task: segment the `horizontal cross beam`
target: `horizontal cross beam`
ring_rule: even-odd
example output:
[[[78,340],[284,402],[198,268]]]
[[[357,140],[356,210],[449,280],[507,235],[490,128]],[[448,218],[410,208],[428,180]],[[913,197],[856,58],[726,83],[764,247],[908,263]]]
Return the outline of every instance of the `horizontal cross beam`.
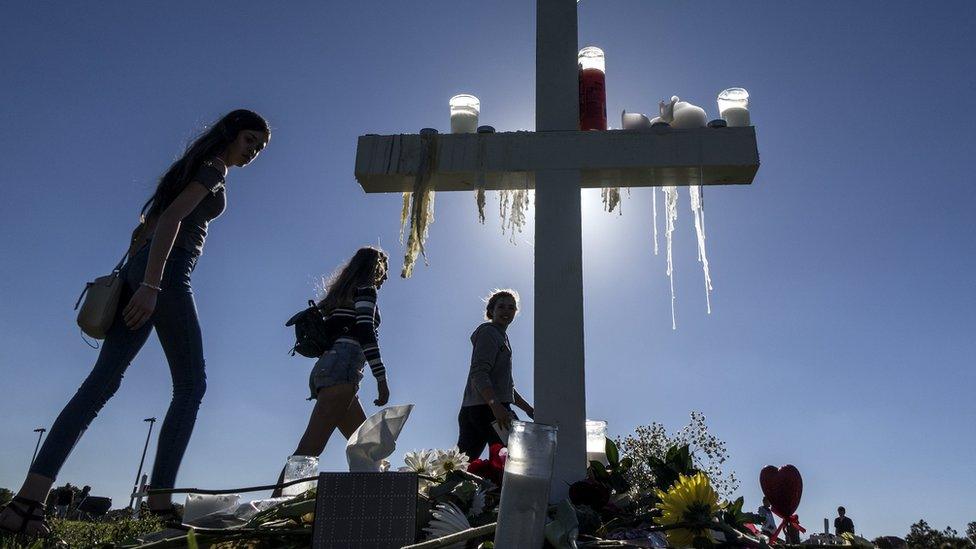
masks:
[[[682,129],[664,127],[644,130],[521,132],[482,134],[441,134],[436,136],[436,163],[430,182],[435,191],[469,191],[475,189],[480,177],[486,190],[535,188],[535,170],[580,169],[582,188],[750,184],[758,171],[759,159],[754,127]],[[367,193],[411,191],[422,154],[421,136],[415,134],[367,135],[359,137],[355,173],[356,178]]]

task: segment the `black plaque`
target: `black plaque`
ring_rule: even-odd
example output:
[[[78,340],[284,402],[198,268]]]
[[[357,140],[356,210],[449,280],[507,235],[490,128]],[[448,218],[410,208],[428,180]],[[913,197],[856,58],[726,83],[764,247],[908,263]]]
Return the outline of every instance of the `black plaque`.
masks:
[[[418,478],[415,473],[388,472],[382,473],[327,473],[319,474],[317,486],[316,509],[313,527],[312,547],[318,549],[396,549],[415,543]]]

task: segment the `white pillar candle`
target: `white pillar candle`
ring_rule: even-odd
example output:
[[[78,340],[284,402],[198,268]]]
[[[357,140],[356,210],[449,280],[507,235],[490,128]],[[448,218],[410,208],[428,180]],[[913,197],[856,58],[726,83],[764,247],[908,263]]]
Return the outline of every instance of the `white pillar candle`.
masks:
[[[451,114],[451,133],[476,133],[479,119],[478,114],[458,111]]]
[[[746,127],[751,125],[750,114],[748,108],[738,107],[730,107],[721,113],[721,117],[726,120],[728,127]]]
[[[591,461],[598,461],[605,465],[608,465],[608,460],[606,454],[606,442],[607,422],[598,420],[586,420],[586,432],[587,440],[586,445],[587,467]]]
[[[469,94],[460,94],[453,97],[449,100],[451,119],[451,133],[476,133],[478,125],[480,110],[480,102],[477,97]]]
[[[548,501],[550,478],[519,474],[506,470],[502,482],[503,489],[499,505],[500,509],[494,542],[497,548],[530,548],[543,547]]]
[[[539,548],[543,546],[546,515],[549,504],[550,483],[556,444],[556,427],[541,424],[513,421],[509,436],[508,455],[505,465],[494,544],[499,548]]]
[[[748,110],[749,102],[749,94],[744,88],[730,88],[722,91],[718,96],[717,101],[721,119],[725,119],[729,127],[743,127],[751,125],[750,115]]]

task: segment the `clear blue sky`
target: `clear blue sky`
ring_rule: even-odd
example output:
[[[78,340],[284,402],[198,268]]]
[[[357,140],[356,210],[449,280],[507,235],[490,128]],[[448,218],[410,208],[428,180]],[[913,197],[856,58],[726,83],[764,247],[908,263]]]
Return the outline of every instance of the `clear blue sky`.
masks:
[[[607,52],[610,123],[622,109],[651,112],[661,98],[677,94],[715,113],[714,96],[723,88],[739,84],[750,91],[763,164],[753,187],[706,189],[708,248],[714,282],[713,314],[707,317],[686,192],[682,192],[675,247],[678,331],[671,331],[664,257],[652,255],[650,190],[640,189],[624,200],[622,217],[601,212],[598,190],[583,193],[588,415],[607,420],[617,436],[654,420],[679,429],[692,409],[704,411],[713,432],[726,440],[749,507],[759,504],[758,472],[764,465],[794,463],[807,481],[799,515],[814,531],[842,503],[866,535],[902,534],[920,517],[941,528],[974,520],[976,421],[972,219],[976,68],[972,54],[973,2],[847,2],[787,3],[584,0],[580,7],[580,45],[597,44]],[[0,417],[0,486],[17,488],[34,449],[33,427],[49,426],[97,356],[80,339],[71,308],[85,281],[113,265],[155,180],[201,125],[236,107],[262,112],[276,129],[270,147],[253,166],[229,175],[229,208],[215,223],[193,279],[205,340],[209,387],[178,485],[228,487],[272,480],[305,426],[308,360],[287,356],[292,335],[282,324],[314,291],[315,282],[362,244],[379,242],[398,258],[399,195],[364,195],[352,176],[357,135],[449,128],[447,98],[458,92],[472,92],[482,99],[482,121],[503,131],[534,126],[534,2],[313,2],[258,7],[257,3],[3,3],[0,12]],[[393,279],[381,291],[381,345],[391,378],[392,403],[417,403],[398,450],[452,446],[470,349],[469,334],[480,321],[482,295],[493,286],[513,286],[524,295],[523,311],[512,327],[517,386],[532,395],[532,228],[511,245],[494,215],[479,226],[472,195],[441,193],[428,246],[431,262],[408,281]],[[161,351],[154,338],[131,366],[119,391],[79,443],[60,477],[126,503],[145,433],[142,417],[165,415],[171,385]],[[342,445],[335,439],[324,455],[325,469],[344,468]],[[376,388],[368,378],[361,395],[371,411]]]

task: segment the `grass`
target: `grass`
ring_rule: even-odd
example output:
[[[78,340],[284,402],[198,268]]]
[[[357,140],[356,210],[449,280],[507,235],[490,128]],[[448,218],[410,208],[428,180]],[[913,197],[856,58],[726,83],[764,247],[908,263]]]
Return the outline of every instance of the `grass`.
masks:
[[[24,536],[13,536],[0,534],[0,549],[38,549],[52,547],[71,549],[80,548],[110,548],[143,534],[157,531],[162,528],[159,520],[153,516],[142,519],[123,518],[119,520],[103,522],[88,522],[52,519],[48,522],[52,532],[46,540],[32,540]]]

